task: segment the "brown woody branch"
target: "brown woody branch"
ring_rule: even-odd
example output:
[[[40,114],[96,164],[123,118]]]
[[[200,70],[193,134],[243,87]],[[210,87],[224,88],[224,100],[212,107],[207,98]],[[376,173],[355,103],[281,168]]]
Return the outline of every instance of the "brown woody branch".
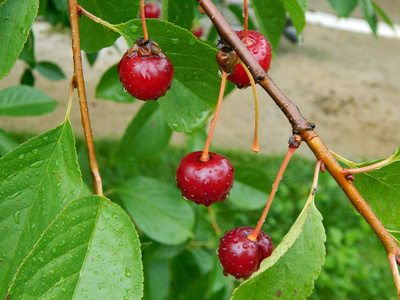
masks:
[[[305,141],[314,154],[317,159],[323,161],[327,169],[343,190],[351,202],[357,210],[364,218],[374,231],[384,246],[389,256],[400,256],[400,248],[360,194],[354,185],[346,177],[345,171],[336,160],[322,141],[314,131],[314,124],[309,122],[303,118],[298,108],[283,94],[250,53],[230,25],[215,6],[211,0],[197,0],[199,4],[209,17],[214,24],[221,38],[225,40],[235,50],[237,54],[248,67],[254,78],[264,89],[268,93],[285,115],[292,126],[293,133],[301,135],[303,141]],[[400,292],[399,276],[398,272],[392,272],[394,277],[398,292]]]
[[[81,119],[85,137],[86,147],[88,155],[94,189],[94,193],[97,195],[103,195],[102,187],[102,183],[100,175],[94,147],[93,138],[89,115],[83,74],[79,30],[78,20],[79,14],[78,5],[76,0],[68,0],[68,5],[70,14],[70,18],[72,42],[72,46],[74,70],[73,81],[75,88],[77,88],[81,115]]]

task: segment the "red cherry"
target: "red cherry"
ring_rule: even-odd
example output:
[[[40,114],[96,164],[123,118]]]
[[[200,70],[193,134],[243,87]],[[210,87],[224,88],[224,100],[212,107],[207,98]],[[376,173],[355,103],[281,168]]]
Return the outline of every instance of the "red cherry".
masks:
[[[203,31],[201,26],[199,26],[195,31],[194,29],[193,35],[197,37],[198,38],[200,38],[202,35]]]
[[[149,3],[151,4],[146,4],[144,8],[145,14],[145,18],[159,18],[160,14],[160,8],[157,4],[153,3],[155,4]]]
[[[141,100],[155,100],[164,95],[170,87],[172,83],[174,71],[171,61],[161,52],[158,54],[140,55],[140,46],[135,45],[134,47],[139,47],[139,50],[130,48],[123,56],[118,65],[117,70],[120,76],[120,79],[126,91],[130,93],[134,97]]]
[[[179,188],[182,192],[182,196],[186,199],[190,200],[198,204],[202,204],[208,206],[215,202],[224,200],[228,196],[229,192],[233,185],[234,177],[234,169],[228,159],[221,155],[215,153],[209,152],[209,160],[205,162],[200,161],[201,151],[197,151],[186,155],[181,161],[177,169],[176,180]]]
[[[256,242],[246,238],[254,231],[254,227],[237,227],[225,233],[224,237],[221,238],[219,247],[217,251],[224,274],[226,277],[229,273],[238,279],[243,278],[247,278],[259,269],[261,261],[270,256],[274,248],[272,242],[271,237],[262,231],[258,234]]]
[[[238,37],[239,37],[261,66],[266,72],[268,71],[270,66],[272,54],[272,49],[267,39],[260,33],[256,31],[248,31],[248,39],[244,39],[243,30],[237,32]],[[243,88],[251,85],[250,81],[245,71],[242,66],[238,63],[235,67],[234,74],[228,75],[228,80],[235,84],[239,88]]]

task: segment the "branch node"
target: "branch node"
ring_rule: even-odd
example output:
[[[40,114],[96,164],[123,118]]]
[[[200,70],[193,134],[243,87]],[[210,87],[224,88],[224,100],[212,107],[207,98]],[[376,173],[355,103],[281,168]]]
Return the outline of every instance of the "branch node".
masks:
[[[316,128],[314,127],[316,127],[314,123],[311,123],[307,122],[307,124],[305,128],[307,130],[312,130]]]
[[[356,181],[355,180],[355,178],[353,174],[346,174],[345,176],[347,180],[351,181],[352,182]]]
[[[266,77],[264,76],[260,76],[256,77],[256,82],[259,83]]]
[[[299,148],[300,144],[301,144],[302,138],[300,135],[296,134],[292,135],[289,139],[288,144],[289,142],[289,148]]]

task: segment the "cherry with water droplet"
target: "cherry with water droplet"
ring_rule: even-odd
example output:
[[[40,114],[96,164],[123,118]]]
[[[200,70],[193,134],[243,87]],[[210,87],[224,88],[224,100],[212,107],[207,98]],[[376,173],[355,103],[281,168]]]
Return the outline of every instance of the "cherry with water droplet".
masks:
[[[248,37],[245,39],[243,30],[236,32],[238,36],[246,46],[263,69],[267,72],[270,66],[272,55],[272,49],[270,44],[268,40],[260,32],[251,30],[248,31]],[[238,62],[234,69],[234,73],[228,76],[228,80],[235,84],[239,88],[243,88],[251,85],[250,81],[245,71],[242,66]]]
[[[185,156],[181,161],[177,169],[176,181],[178,186],[181,191],[184,198],[192,201],[198,204],[202,204],[208,206],[218,201],[224,201],[228,195],[233,185],[234,177],[234,169],[228,159],[221,155],[209,151],[209,160],[205,162],[201,161],[200,158],[202,154],[202,151],[196,151]]]
[[[168,57],[163,53],[158,44],[150,39],[146,41],[142,38],[138,38],[138,39],[134,46],[126,51],[118,65],[117,70],[120,76],[120,81],[122,82],[124,89],[134,97],[141,100],[156,100],[160,97],[165,95],[168,89],[170,89],[172,82],[174,73],[174,69],[172,64]]]
[[[224,237],[221,238],[219,247],[217,253],[218,254],[224,275],[231,275],[238,279],[243,278],[247,278],[259,269],[261,261],[270,256],[272,253],[274,247],[270,236],[262,231],[260,231],[255,242],[246,237],[254,231],[254,227],[237,227],[225,233]]]

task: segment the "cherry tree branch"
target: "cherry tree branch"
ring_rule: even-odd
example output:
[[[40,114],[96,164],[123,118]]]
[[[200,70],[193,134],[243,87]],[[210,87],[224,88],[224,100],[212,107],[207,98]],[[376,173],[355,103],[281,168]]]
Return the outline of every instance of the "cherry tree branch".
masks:
[[[327,169],[343,190],[355,208],[364,218],[374,231],[382,243],[388,254],[400,256],[400,248],[355,187],[346,177],[346,172],[335,159],[332,154],[319,137],[314,130],[315,125],[307,121],[301,114],[299,110],[280,90],[257,62],[247,48],[242,42],[230,25],[215,6],[211,0],[197,0],[200,5],[213,23],[222,39],[223,39],[231,46],[246,65],[255,79],[264,89],[268,93],[285,115],[292,126],[293,133],[301,135],[303,141],[305,141],[314,154],[316,158],[324,163]],[[400,280],[398,272],[392,272],[396,283]]]
[[[79,14],[78,5],[76,0],[68,0],[68,4],[70,16],[72,47],[74,69],[73,82],[74,87],[77,89],[81,115],[81,119],[85,137],[86,147],[88,155],[94,189],[94,193],[97,195],[103,195],[102,187],[102,183],[100,175],[94,147],[93,138],[89,115],[84,81],[82,63],[81,51],[78,20]]]

